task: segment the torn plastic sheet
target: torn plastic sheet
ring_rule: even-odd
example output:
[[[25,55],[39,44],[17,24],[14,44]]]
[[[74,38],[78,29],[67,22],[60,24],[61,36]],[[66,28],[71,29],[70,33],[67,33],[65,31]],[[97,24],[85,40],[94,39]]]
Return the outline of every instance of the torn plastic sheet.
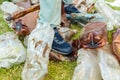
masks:
[[[83,33],[80,39],[80,41],[81,47],[86,48],[96,48],[104,46],[106,43],[107,45],[107,33],[106,24],[102,22],[91,22],[93,23],[88,23],[84,28],[84,29]]]
[[[85,13],[89,12],[90,8],[93,9],[94,5],[94,4],[96,0],[78,0],[75,6],[77,8],[78,8],[79,11]],[[74,1],[75,1],[76,0],[74,0]]]
[[[26,50],[20,41],[19,39],[18,41],[18,38],[16,34],[12,32],[8,32],[6,33],[5,33],[1,35],[0,36],[0,69],[1,67],[5,68],[9,68],[13,66],[11,65],[18,64],[19,64],[25,61],[26,57]]]
[[[106,1],[104,2],[112,6],[120,7],[120,0],[114,0],[114,2],[108,2]]]
[[[105,45],[105,46],[100,48],[94,49],[85,49],[81,48],[78,52],[77,66],[76,67],[74,71],[74,74],[72,80],[120,80],[120,66],[117,60],[113,54],[111,48],[111,46],[109,45]]]
[[[83,49],[83,48],[79,50],[78,53],[77,65],[74,71],[74,74],[72,80],[102,80],[100,69],[98,63],[96,51],[95,49]]]
[[[6,18],[11,15],[18,11],[24,10],[24,8],[22,7],[20,7],[11,2],[6,2],[6,1],[2,3],[0,7],[0,8],[4,13],[3,19],[7,22],[10,28],[12,29],[13,22],[11,21],[7,21]]]
[[[110,46],[104,46],[106,47],[100,48],[96,51],[98,51],[98,57],[100,69],[103,80],[120,80],[120,66],[117,60],[113,54],[111,50]]]
[[[23,8],[18,6],[11,2],[5,2],[7,1],[3,2],[1,6],[0,5],[0,9],[5,13],[8,14],[12,14],[17,11],[25,9]]]
[[[27,57],[26,62],[23,69],[22,74],[22,79],[25,80],[43,80],[45,76],[48,72],[48,65],[49,59],[49,55],[51,48],[53,40],[54,35],[54,31],[50,26],[49,24],[42,24],[38,23],[37,26],[31,33],[28,37],[28,41],[29,45],[28,43],[27,53]]]
[[[98,0],[95,5],[96,9],[102,14],[104,15],[107,20],[107,29],[109,30],[113,30],[114,28],[114,26],[119,27],[120,25],[119,21],[120,23],[120,15],[116,13],[113,9],[106,4],[104,3],[106,2]]]
[[[112,38],[112,45],[113,51],[117,57],[120,62],[120,28],[119,28],[113,33]]]

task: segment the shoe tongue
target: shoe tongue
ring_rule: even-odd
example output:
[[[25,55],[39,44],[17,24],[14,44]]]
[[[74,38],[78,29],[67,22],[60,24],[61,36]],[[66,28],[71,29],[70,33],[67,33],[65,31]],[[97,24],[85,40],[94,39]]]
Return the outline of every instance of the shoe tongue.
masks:
[[[57,27],[52,28],[55,30],[57,30]]]

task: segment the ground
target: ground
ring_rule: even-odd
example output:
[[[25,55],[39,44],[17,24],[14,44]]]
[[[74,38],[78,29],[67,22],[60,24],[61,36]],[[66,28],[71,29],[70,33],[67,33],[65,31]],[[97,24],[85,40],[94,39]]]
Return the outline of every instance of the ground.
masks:
[[[48,72],[50,72],[46,75],[45,80],[71,80],[74,70],[74,69],[76,65],[76,61],[74,62],[58,62],[50,61],[49,63]],[[21,73],[24,63],[23,63],[19,65],[14,65],[12,68],[8,69],[0,69],[0,80],[21,80]],[[8,26],[4,20],[3,19],[3,14],[0,10],[0,34],[10,31],[12,31]],[[108,33],[109,37],[109,42],[111,39],[111,35],[112,33],[110,32]],[[6,0],[0,0],[0,4],[1,3]],[[78,33],[77,37],[79,35]],[[110,0],[112,1],[114,0]],[[78,27],[77,29],[79,29]]]
[[[75,66],[76,66],[76,62],[58,62],[50,61],[49,63],[48,72],[49,72],[47,76],[46,74],[45,80],[71,80]],[[4,68],[0,69],[0,80],[21,80],[21,72],[24,65],[24,63],[23,63],[19,65],[14,65],[12,68],[8,69],[2,69]],[[8,26],[4,20],[3,19],[3,14],[0,10],[0,34],[10,31],[12,31]],[[0,4],[1,3],[6,0],[0,0]]]

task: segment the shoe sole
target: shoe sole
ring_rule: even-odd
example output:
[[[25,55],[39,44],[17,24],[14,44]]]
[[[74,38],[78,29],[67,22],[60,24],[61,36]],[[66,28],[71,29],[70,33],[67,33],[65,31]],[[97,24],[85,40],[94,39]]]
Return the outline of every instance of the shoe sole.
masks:
[[[65,55],[69,55],[71,53],[66,53],[58,51],[54,49],[50,49],[60,54]]]

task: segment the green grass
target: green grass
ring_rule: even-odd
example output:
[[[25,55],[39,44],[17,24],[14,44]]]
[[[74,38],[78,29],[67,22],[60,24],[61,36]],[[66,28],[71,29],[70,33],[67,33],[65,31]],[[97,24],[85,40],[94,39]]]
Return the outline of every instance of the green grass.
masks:
[[[120,10],[120,7],[116,7],[116,6],[109,5],[112,9],[116,10]]]
[[[106,0],[104,1],[110,2],[114,2],[116,0]]]
[[[12,31],[8,26],[4,20],[3,19],[3,14],[0,10],[0,34],[1,34],[8,31]]]
[[[120,7],[116,7],[116,6],[109,5],[112,9],[116,10],[120,10]],[[105,0],[108,2],[114,2],[116,0]]]
[[[44,80],[71,80],[73,73],[75,65],[76,67],[76,62],[57,62],[51,61],[49,62],[48,71],[50,73],[47,74]],[[10,69],[0,69],[0,80],[21,80],[21,72],[24,65],[25,64],[20,64],[22,65],[15,65]]]

